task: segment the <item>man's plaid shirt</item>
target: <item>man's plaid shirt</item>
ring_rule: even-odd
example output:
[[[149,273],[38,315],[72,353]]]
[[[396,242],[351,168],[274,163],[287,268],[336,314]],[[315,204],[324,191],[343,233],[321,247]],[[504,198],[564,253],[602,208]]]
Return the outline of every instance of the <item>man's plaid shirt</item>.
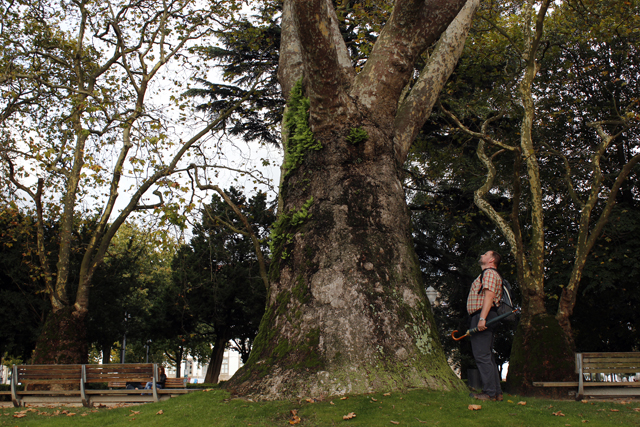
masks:
[[[482,274],[478,276],[472,284],[467,301],[467,312],[470,314],[482,309],[484,298],[484,292],[480,292],[481,289],[487,289],[495,293],[493,304],[496,307],[500,305],[502,294],[502,279],[495,269],[486,269],[483,278]]]

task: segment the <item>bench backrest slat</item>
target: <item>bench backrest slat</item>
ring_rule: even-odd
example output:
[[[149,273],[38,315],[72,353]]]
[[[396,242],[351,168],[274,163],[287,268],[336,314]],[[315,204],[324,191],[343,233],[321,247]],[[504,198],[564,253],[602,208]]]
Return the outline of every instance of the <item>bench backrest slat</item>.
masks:
[[[58,383],[64,384],[77,383],[81,380],[81,365],[17,365],[17,370],[18,382],[23,383],[35,384]]]
[[[581,353],[581,373],[586,374],[596,373],[607,374],[634,374],[640,371],[640,353],[634,352],[615,352],[609,353],[596,352],[592,353]]]
[[[108,364],[104,365],[86,365],[86,383],[105,382],[144,382],[151,381],[153,377],[153,364]]]

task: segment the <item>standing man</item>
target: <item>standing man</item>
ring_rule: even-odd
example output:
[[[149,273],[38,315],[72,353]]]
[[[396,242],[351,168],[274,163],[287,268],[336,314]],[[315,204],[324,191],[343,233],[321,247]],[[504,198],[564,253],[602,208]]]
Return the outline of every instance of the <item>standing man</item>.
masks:
[[[470,336],[473,354],[479,371],[484,391],[480,394],[471,394],[471,397],[481,400],[495,400],[502,401],[503,397],[500,385],[500,378],[493,355],[494,333],[497,324],[486,326],[487,321],[498,316],[496,307],[500,304],[502,293],[502,279],[497,270],[502,257],[495,251],[488,251],[480,256],[479,263],[482,269],[481,275],[476,278],[471,287],[467,301],[467,310],[470,316],[470,329],[477,327],[479,332]]]

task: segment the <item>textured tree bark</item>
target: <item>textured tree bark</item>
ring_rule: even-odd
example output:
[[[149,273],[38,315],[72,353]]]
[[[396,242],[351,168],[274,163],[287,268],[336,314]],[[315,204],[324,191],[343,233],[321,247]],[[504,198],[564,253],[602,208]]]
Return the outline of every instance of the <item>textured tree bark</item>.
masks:
[[[227,343],[230,339],[225,336],[216,337],[216,341],[212,350],[212,354],[210,362],[204,379],[205,383],[209,383],[213,384],[217,383],[220,375],[222,363],[223,361],[225,348]]]
[[[74,311],[72,307],[67,307],[50,312],[36,343],[33,360],[32,364],[80,364],[87,363],[88,359],[88,347],[86,341],[86,330],[85,317]]]
[[[308,112],[299,94],[290,96],[288,110],[295,120],[285,118],[286,155],[281,188],[282,209],[272,231],[272,259],[267,307],[248,362],[227,384],[232,391],[265,399],[346,394],[419,387],[450,390],[464,387],[448,366],[438,338],[414,250],[400,169],[407,155],[406,135],[394,144],[398,123],[420,127],[429,114],[430,106],[414,117],[395,120],[402,89],[409,83],[414,63],[423,50],[443,32],[458,13],[465,1],[398,1],[363,71],[357,75],[345,59],[344,41],[335,39],[337,24],[331,2],[324,0],[284,1],[281,68],[297,65],[303,68],[279,70],[282,88],[295,88],[295,80],[303,75],[302,94],[308,98]],[[456,60],[437,64],[434,81],[444,81],[455,65]],[[453,35],[443,48],[464,44],[466,31]],[[422,99],[434,99],[422,85],[422,93],[411,100],[419,107]],[[469,22],[478,4],[464,13]],[[437,94],[443,83],[430,87]],[[308,123],[309,132],[299,130]],[[452,49],[452,56],[461,50]]]

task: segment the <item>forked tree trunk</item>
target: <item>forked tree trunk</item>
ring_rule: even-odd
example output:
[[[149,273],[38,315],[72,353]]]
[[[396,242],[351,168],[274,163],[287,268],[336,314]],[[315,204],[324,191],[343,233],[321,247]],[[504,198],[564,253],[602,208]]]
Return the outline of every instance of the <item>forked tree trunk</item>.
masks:
[[[464,387],[446,362],[425,292],[411,234],[410,219],[401,182],[401,168],[413,140],[429,114],[439,92],[456,63],[478,2],[471,0],[460,12],[465,0],[446,1],[398,0],[362,71],[357,76],[341,34],[331,0],[285,0],[283,8],[279,77],[284,92],[290,94],[285,121],[285,159],[280,194],[282,206],[272,232],[272,258],[267,308],[247,364],[227,384],[232,391],[265,399],[346,394],[420,387],[451,390]],[[417,57],[446,29],[422,73],[405,98]]]

